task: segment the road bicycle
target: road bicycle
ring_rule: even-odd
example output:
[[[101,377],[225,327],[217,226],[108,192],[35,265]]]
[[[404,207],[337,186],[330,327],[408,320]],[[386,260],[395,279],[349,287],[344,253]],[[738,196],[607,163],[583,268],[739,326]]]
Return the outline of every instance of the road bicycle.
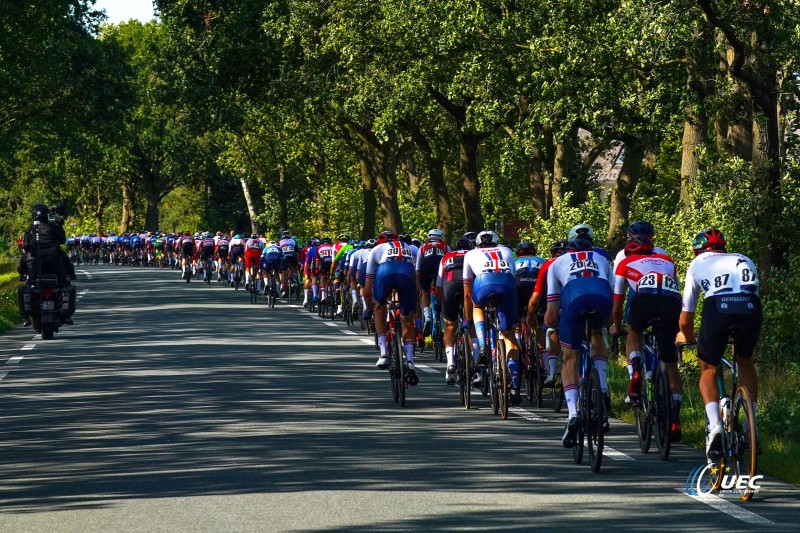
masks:
[[[407,361],[403,345],[402,330],[400,315],[400,311],[396,292],[394,289],[388,305],[387,322],[388,322],[387,333],[387,346],[389,354],[389,372],[393,397],[395,403],[400,403],[401,407],[405,407],[408,386]]]
[[[551,385],[543,385],[543,388],[549,388],[550,390],[552,401],[552,405],[554,412],[559,413],[563,407],[565,401],[565,397],[561,375],[560,362],[560,358],[557,359],[556,375]],[[557,333],[557,328],[547,328],[545,335],[545,343],[546,351],[551,355],[551,335]]]
[[[434,291],[431,291],[430,296],[431,317],[432,323],[431,336],[434,353],[434,359],[439,362],[444,361],[445,357],[444,339],[444,335],[441,316],[438,310],[439,306],[435,296]]]
[[[669,378],[668,365],[661,360],[653,330],[660,327],[663,323],[662,319],[654,318],[649,321],[646,328],[643,332],[643,348],[642,369],[643,374],[637,400],[633,403],[635,423],[640,448],[645,454],[650,450],[653,429],[655,429],[657,447],[662,460],[668,460],[671,447],[671,437],[670,430],[672,422],[673,404],[672,394],[669,384]]]
[[[489,366],[490,395],[493,414],[499,414],[503,420],[508,418],[509,401],[511,382],[511,377],[508,369],[506,347],[499,325],[499,321],[496,310],[496,296],[492,296],[484,311],[486,330],[486,342],[491,350],[491,360]]]
[[[598,315],[596,310],[582,312],[580,317],[585,320],[585,332],[586,338],[581,345],[581,351],[579,365],[579,384],[578,415],[580,423],[578,439],[573,449],[573,456],[575,464],[581,464],[584,450],[584,437],[589,453],[592,472],[599,472],[601,467],[604,447],[604,435],[603,426],[605,415],[605,405],[598,372],[593,363],[591,341],[591,322]]]
[[[267,298],[267,307],[274,308],[278,295],[278,290],[276,286],[279,280],[279,276],[275,268],[273,266],[269,271],[265,282],[264,293]]]
[[[466,409],[470,409],[471,405],[471,395],[473,387],[472,382],[475,370],[475,366],[472,354],[472,348],[468,330],[465,326],[462,316],[459,314],[455,348],[456,352],[456,378],[459,388],[461,403]]]
[[[520,335],[520,355],[522,362],[521,382],[520,386],[521,390],[525,390],[528,402],[536,407],[541,407],[543,391],[542,387],[543,381],[543,370],[541,367],[537,339],[533,334],[524,316],[521,318]]]
[[[735,352],[736,337],[741,329],[735,326],[728,328],[728,336],[734,341],[731,360],[724,356],[716,374],[719,391],[720,419],[724,427],[722,452],[718,459],[712,462],[719,468],[710,470],[711,482],[714,490],[719,490],[725,475],[732,467],[736,478],[747,476],[751,479],[758,475],[759,440],[757,430],[757,416],[753,409],[750,392],[747,387],[738,383],[738,364]],[[678,344],[679,361],[683,362],[683,352],[687,347],[696,349],[696,344]],[[741,495],[741,500],[750,501],[753,495],[749,482]],[[725,369],[729,372],[730,388],[726,387]],[[733,399],[728,394],[728,390],[735,392]]]

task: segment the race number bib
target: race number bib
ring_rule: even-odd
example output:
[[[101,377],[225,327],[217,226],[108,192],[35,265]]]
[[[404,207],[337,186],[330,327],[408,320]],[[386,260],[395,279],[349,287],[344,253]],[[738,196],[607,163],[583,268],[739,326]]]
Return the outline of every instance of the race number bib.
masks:
[[[667,274],[661,274],[654,272],[649,272],[640,279],[637,284],[637,290],[647,289],[660,292],[669,293],[675,293],[680,294],[680,290],[678,280]]]
[[[282,248],[284,254],[293,254],[295,249],[294,246],[290,245],[284,245]]]
[[[427,257],[440,255],[444,255],[442,250],[438,248],[434,247],[427,249],[424,254],[424,257]]]
[[[573,275],[582,274],[586,272],[590,272],[594,276],[599,276],[600,270],[598,263],[595,261],[590,259],[582,260],[579,259],[571,263],[570,268],[570,274]]]
[[[394,247],[393,248],[389,248],[386,252],[387,259],[396,260],[407,259],[412,260],[412,254],[410,249],[401,247],[402,248]]]
[[[482,273],[497,272],[511,272],[510,262],[502,259],[496,260],[493,259],[485,261],[483,266]]]

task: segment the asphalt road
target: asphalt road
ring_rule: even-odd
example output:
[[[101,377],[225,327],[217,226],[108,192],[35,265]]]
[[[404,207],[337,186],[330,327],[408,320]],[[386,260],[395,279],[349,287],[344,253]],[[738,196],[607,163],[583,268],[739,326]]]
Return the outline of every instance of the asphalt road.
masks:
[[[444,369],[428,352],[417,358],[421,383],[410,391],[406,409],[392,403],[387,373],[374,369],[376,352],[365,335],[344,333],[345,325],[316,319],[300,307],[251,305],[247,294],[213,284],[185,283],[172,271],[83,267],[78,280],[79,301],[74,326],[61,330],[53,341],[41,341],[30,328],[17,328],[0,338],[0,531],[227,531],[529,531],[535,529],[749,530],[798,530],[800,526],[800,491],[769,477],[752,503],[713,496],[696,500],[683,492],[688,473],[705,462],[699,451],[676,445],[668,463],[640,452],[632,426],[614,420],[607,438],[608,454],[599,475],[572,461],[572,453],[559,445],[565,415],[524,405],[505,421],[492,415],[483,397],[470,412],[460,406],[457,390],[444,384]]]

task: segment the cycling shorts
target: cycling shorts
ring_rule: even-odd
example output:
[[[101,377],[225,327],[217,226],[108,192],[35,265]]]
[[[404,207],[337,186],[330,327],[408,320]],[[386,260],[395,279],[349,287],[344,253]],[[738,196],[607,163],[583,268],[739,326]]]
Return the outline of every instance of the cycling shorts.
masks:
[[[417,273],[419,277],[421,290],[426,292],[430,291],[432,285],[436,280],[438,273],[439,266],[443,256],[439,255],[435,255],[433,256],[423,257],[421,266]]]
[[[260,262],[261,255],[261,251],[257,249],[247,249],[245,252],[245,268],[249,270],[252,264],[253,267],[258,267]]]
[[[733,342],[737,357],[751,357],[759,337],[762,321],[762,306],[758,296],[751,293],[717,295],[706,298],[703,308],[703,312],[698,340],[698,357],[707,364],[714,366],[719,365],[728,343],[729,335],[729,328],[736,327],[736,332],[733,336]]]
[[[658,349],[659,356],[662,361],[669,363],[677,363],[677,355],[675,343],[675,339],[679,329],[679,320],[682,304],[680,297],[674,297],[662,294],[640,294],[633,292],[630,297],[630,310],[626,321],[630,328],[640,332],[648,327],[648,322],[654,318],[660,318],[662,323],[659,327],[654,326],[653,331]]]
[[[527,315],[527,307],[534,290],[536,282],[535,278],[530,277],[526,277],[518,278],[517,281],[518,315],[522,317]]]
[[[444,282],[442,288],[442,315],[444,319],[450,322],[456,322],[463,306],[464,294],[464,286],[462,278],[459,274]]]
[[[482,308],[493,301],[502,331],[508,331],[514,328],[518,321],[518,309],[517,294],[514,276],[509,273],[490,272],[476,276],[472,285],[472,298],[474,303]]]
[[[181,246],[181,257],[189,259],[194,257],[195,249],[194,245],[191,243],[187,243]]]
[[[229,255],[229,249],[227,248],[223,248],[225,249],[220,248],[217,252],[218,257],[223,260],[227,260],[227,259]]]
[[[330,276],[330,272],[332,265],[332,261],[323,261],[319,263],[319,268],[318,272],[327,276]]]
[[[238,262],[241,258],[243,254],[243,251],[234,249],[234,250],[230,252],[230,263],[234,263]]]
[[[274,268],[276,272],[280,273],[282,270],[281,266],[282,260],[281,256],[274,254],[269,254],[266,256],[262,256],[260,263],[263,271],[268,272]]]
[[[596,316],[590,321],[590,326],[593,331],[600,330],[607,324],[612,308],[612,292],[610,284],[605,280],[598,277],[587,277],[570,280],[561,290],[561,314],[559,324],[559,334],[561,345],[568,349],[579,349],[585,338],[585,319],[581,317],[581,313],[588,311],[597,311]]]
[[[385,304],[391,295],[393,289],[397,289],[401,315],[408,316],[416,311],[417,297],[416,289],[415,272],[412,264],[404,261],[388,261],[379,265],[375,273],[374,288],[374,299],[381,304]]]
[[[298,260],[296,256],[294,255],[291,255],[287,256],[283,256],[283,265],[284,269],[292,268],[296,268],[298,265]]]
[[[202,249],[201,256],[203,261],[210,259],[214,257],[214,251],[213,247],[207,247]]]

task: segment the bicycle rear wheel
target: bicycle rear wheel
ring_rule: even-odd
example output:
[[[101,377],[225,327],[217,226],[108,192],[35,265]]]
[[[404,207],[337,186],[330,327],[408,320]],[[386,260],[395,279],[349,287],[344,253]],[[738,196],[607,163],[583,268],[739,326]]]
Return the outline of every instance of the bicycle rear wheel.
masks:
[[[638,441],[642,452],[648,453],[651,445],[652,431],[652,404],[649,392],[649,386],[650,382],[643,376],[639,389],[639,398],[638,402],[634,408],[634,415]]]
[[[393,341],[388,347],[389,350],[390,366],[389,370],[393,399],[395,403],[399,403],[400,387],[399,377],[400,373],[400,361]]]
[[[593,472],[599,472],[601,468],[604,444],[604,433],[602,428],[604,409],[604,401],[597,369],[592,368],[587,384],[586,404],[585,407],[588,419],[587,434],[587,445],[591,461],[591,468]]]
[[[472,376],[474,371],[474,365],[472,357],[471,346],[467,334],[461,334],[458,344],[459,353],[461,358],[460,364],[461,380],[462,405],[469,410],[471,406]]]
[[[400,403],[401,407],[405,407],[406,402],[407,380],[405,361],[405,358],[403,352],[403,341],[400,329],[396,324],[395,328],[394,341],[398,355],[399,381]]]
[[[654,423],[656,430],[657,442],[660,458],[665,461],[668,460],[671,447],[671,437],[670,432],[673,401],[672,403],[672,393],[670,389],[667,368],[664,363],[659,363],[656,369],[654,399]]]
[[[500,381],[497,359],[494,355],[492,361],[488,364],[489,371],[490,397],[493,414],[497,415],[500,408],[499,401],[499,379]]]
[[[510,373],[508,369],[505,341],[499,335],[496,343],[496,347],[499,375],[498,383],[499,389],[498,393],[499,401],[499,409],[501,418],[505,420],[508,418],[510,389]]]
[[[748,389],[744,386],[740,386],[737,390],[733,405],[732,420],[732,450],[735,463],[736,476],[747,476],[751,479],[757,475],[758,457],[757,414],[753,411],[751,398]],[[741,499],[745,501],[751,500],[753,493],[748,484],[746,491],[741,495]]]
[[[578,416],[580,421],[577,439],[575,445],[572,449],[573,453],[573,459],[576,464],[581,464],[583,458],[585,434],[588,423],[588,411],[586,408],[586,384],[580,384],[579,389],[578,412]]]
[[[554,412],[559,413],[563,406],[565,399],[565,395],[563,390],[563,386],[560,374],[555,378],[551,391],[553,402],[553,408]]]

